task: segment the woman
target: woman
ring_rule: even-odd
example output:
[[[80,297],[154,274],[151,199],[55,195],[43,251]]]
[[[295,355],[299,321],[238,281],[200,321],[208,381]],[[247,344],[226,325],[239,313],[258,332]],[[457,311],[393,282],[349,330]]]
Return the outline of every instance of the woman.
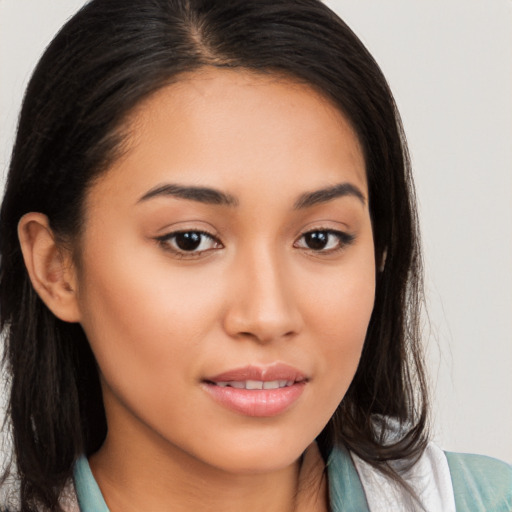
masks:
[[[428,442],[426,388],[418,335],[421,271],[412,182],[399,118],[389,88],[373,59],[345,24],[319,2],[119,0],[89,2],[60,32],[41,59],[26,94],[1,213],[1,316],[7,344],[6,361],[12,378],[9,408],[22,510],[237,510],[472,510],[508,510],[512,504],[510,467],[491,459],[446,454]]]

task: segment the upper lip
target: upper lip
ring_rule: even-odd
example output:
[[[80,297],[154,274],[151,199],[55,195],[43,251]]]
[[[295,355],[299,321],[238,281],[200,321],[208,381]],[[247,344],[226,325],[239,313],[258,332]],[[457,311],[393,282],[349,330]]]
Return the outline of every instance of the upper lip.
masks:
[[[289,365],[281,363],[276,363],[266,366],[260,366],[250,365],[243,367],[232,369],[204,379],[208,382],[218,382],[241,381],[251,380],[267,382],[278,380],[295,381],[303,381],[307,379],[306,375],[297,369]]]

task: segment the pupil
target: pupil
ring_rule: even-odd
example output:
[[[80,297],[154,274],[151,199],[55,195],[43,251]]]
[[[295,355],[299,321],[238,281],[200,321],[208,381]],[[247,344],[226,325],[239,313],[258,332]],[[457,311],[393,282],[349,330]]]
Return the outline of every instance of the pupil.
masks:
[[[201,241],[201,235],[198,233],[181,233],[176,235],[176,245],[182,250],[187,251],[191,251],[196,249],[200,245]]]
[[[327,245],[328,239],[328,232],[313,232],[306,234],[306,243],[309,248],[319,250],[317,249],[322,249]]]

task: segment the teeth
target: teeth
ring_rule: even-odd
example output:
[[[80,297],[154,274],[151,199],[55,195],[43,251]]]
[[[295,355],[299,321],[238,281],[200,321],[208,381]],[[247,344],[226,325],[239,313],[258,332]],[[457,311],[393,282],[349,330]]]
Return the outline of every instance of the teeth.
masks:
[[[218,386],[223,387],[230,387],[240,389],[254,390],[269,389],[275,389],[287,387],[292,386],[294,383],[293,379],[288,381],[284,380],[264,381],[252,380],[245,381],[222,381],[214,383]]]
[[[263,389],[263,384],[265,384],[261,381],[252,380],[248,380],[247,379],[245,388],[249,390],[259,389]]]

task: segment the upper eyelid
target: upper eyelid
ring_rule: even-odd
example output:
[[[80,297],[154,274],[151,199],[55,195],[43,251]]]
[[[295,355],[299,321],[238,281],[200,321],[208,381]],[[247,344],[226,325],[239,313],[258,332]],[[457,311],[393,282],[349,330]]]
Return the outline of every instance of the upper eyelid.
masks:
[[[308,228],[307,230],[303,231],[298,235],[297,239],[298,239],[310,233],[320,232],[324,232],[331,233],[335,235],[339,235],[353,238],[355,235],[348,230],[344,230],[336,228],[328,227],[316,227],[314,228]]]
[[[206,219],[194,215],[183,219],[178,218],[174,219],[170,218],[167,222],[164,221],[157,226],[154,226],[154,236],[165,236],[183,232],[203,232],[211,236],[218,236],[218,230],[216,226]]]
[[[195,228],[197,229],[179,229],[171,231],[166,232],[161,235],[158,236],[158,238],[170,238],[170,237],[185,233],[197,233],[213,238],[217,237],[215,235],[205,230]]]
[[[169,238],[176,235],[184,233],[199,233],[206,236],[217,239],[218,235],[212,233],[206,230],[198,228],[185,228],[183,229],[178,229],[170,231],[167,231],[162,234],[155,237],[156,238]],[[314,228],[309,228],[300,232],[296,237],[299,238],[310,233],[315,232],[327,232],[335,234],[340,234],[349,236],[353,236],[347,231],[344,231],[340,229],[336,229],[331,227],[316,227]]]
[[[355,239],[355,235],[351,233],[337,229],[329,228],[316,228],[314,229],[310,229],[301,233],[301,235],[296,239],[299,240],[310,233],[321,232],[325,232],[331,234],[340,238],[345,238],[347,243],[351,242]]]
[[[188,233],[197,233],[223,245],[218,237],[206,231],[194,229],[195,230],[189,229],[190,230],[184,229],[186,230],[178,230],[166,233],[154,238],[159,241],[164,242],[177,236],[181,234]]]

